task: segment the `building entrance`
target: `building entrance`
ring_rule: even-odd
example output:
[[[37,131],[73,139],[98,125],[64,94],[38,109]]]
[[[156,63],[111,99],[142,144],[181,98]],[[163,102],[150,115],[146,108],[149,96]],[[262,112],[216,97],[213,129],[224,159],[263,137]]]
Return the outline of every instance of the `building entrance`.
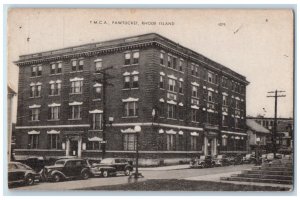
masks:
[[[70,150],[69,155],[74,156],[78,156],[78,140],[71,140],[70,143]]]

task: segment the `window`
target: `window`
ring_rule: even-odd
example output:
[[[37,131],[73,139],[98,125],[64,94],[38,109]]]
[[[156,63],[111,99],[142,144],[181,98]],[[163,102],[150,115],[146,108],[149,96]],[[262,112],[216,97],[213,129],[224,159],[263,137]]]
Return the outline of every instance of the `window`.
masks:
[[[173,66],[173,69],[176,69],[177,67],[177,58],[175,57],[173,57],[173,64],[172,62]]]
[[[78,94],[82,93],[83,83],[83,81],[81,80],[77,80],[79,81],[72,81],[71,89],[71,93],[74,94]]]
[[[31,114],[31,118],[30,116],[31,121],[39,121],[40,116],[40,112],[39,108],[33,108],[30,110]]]
[[[209,102],[213,102],[213,95],[212,91],[208,91],[208,100]]]
[[[215,117],[213,113],[207,112],[207,123],[210,124],[215,124],[216,120],[215,121]]]
[[[228,126],[228,116],[226,115],[222,115],[222,126]]]
[[[51,68],[50,72],[51,74],[55,74],[56,72],[56,64],[54,62],[52,65],[51,63]]]
[[[77,60],[72,60],[72,71],[76,71],[77,65]]]
[[[236,109],[240,109],[240,101],[236,100],[235,103],[235,107]]]
[[[49,134],[48,136],[50,149],[58,149],[58,134]]]
[[[183,71],[183,61],[181,59],[179,62],[179,71]]]
[[[130,88],[130,76],[124,76],[124,87],[125,89]]]
[[[137,102],[125,102],[124,105],[124,116],[127,117],[134,116],[138,116],[138,106]]]
[[[42,74],[42,66],[38,66],[38,69],[37,76],[41,76]]]
[[[194,75],[195,75],[195,67],[192,63],[191,68],[191,74]]]
[[[35,97],[40,97],[41,95],[41,85],[31,85],[30,88],[30,97],[34,98]]]
[[[101,99],[102,95],[102,88],[101,84],[98,84],[95,86],[94,87],[95,98],[100,99]]]
[[[228,79],[224,77],[222,77],[222,87],[227,88],[228,88]]]
[[[136,149],[136,134],[124,134],[123,142],[124,150],[131,151],[137,150]]]
[[[78,71],[82,71],[83,69],[84,64],[84,60],[79,60],[79,62]]]
[[[192,97],[196,97],[197,99],[198,95],[198,87],[196,86],[192,86]]]
[[[38,148],[39,136],[38,134],[30,134],[29,137],[29,148],[32,149],[37,149]]]
[[[62,62],[57,62],[59,63],[52,63],[51,65],[50,74],[60,74],[62,71]]]
[[[30,97],[34,97],[35,95],[35,86],[30,86]]]
[[[239,118],[234,118],[234,127],[237,128],[239,127]]]
[[[164,65],[164,53],[161,52],[160,55],[160,64],[163,65]]]
[[[208,82],[213,83],[213,74],[210,72],[208,72]]]
[[[170,91],[174,92],[175,90],[176,81],[172,79],[169,79],[169,91]]]
[[[138,64],[139,62],[139,52],[133,52],[133,64]]]
[[[222,146],[227,146],[228,141],[227,137],[222,137]]]
[[[169,54],[167,58],[168,63],[168,67],[171,68],[171,56]]]
[[[33,77],[37,75],[37,66],[33,66],[31,69],[31,76]]]
[[[161,89],[164,89],[164,77],[162,76],[160,76],[160,84],[159,84]]]
[[[71,106],[71,119],[81,119],[81,106],[79,105],[75,105]]]
[[[191,136],[191,149],[192,151],[196,151],[197,149],[197,136]]]
[[[49,107],[49,111],[48,109],[49,115],[48,119],[53,120],[58,120],[60,117],[60,106],[52,106],[54,107]]]
[[[197,111],[199,110],[195,109],[191,109],[192,113],[192,122],[197,122]]]
[[[167,134],[167,149],[168,151],[173,150],[175,150],[175,135],[171,134]]]
[[[179,89],[179,93],[183,94],[183,86],[181,81],[179,81],[179,87],[178,85]]]
[[[172,104],[168,104],[168,118],[175,119],[176,107],[176,106]]]
[[[59,62],[57,68],[57,73],[62,73],[62,62]]]
[[[199,77],[199,73],[198,70],[199,70],[197,65],[196,67],[195,65],[195,76]]]
[[[133,77],[132,88],[138,88],[139,86],[138,79],[139,79],[138,75],[134,75]]]
[[[183,120],[184,118],[184,111],[183,106],[178,106],[178,116],[180,120]]]
[[[96,72],[100,72],[102,68],[102,61],[103,60],[99,59],[95,61],[95,70]]]
[[[227,106],[228,104],[228,97],[224,95],[223,96],[223,106]]]
[[[91,128],[94,130],[102,130],[102,125],[103,117],[102,113],[93,113],[92,115]]]
[[[60,95],[61,93],[61,83],[58,79],[58,81],[50,83],[50,94],[48,95]]]
[[[125,63],[124,64],[126,65],[130,65],[131,57],[131,53],[125,53]]]
[[[96,141],[88,141],[87,144],[87,150],[100,150],[101,148],[100,142]]]
[[[160,102],[159,105],[159,113],[160,117],[165,117],[165,103],[164,102]]]

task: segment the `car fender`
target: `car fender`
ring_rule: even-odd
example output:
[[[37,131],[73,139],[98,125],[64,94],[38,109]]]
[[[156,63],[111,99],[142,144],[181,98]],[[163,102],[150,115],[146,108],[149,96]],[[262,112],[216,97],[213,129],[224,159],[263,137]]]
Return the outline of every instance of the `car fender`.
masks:
[[[125,165],[125,170],[130,169],[128,170],[133,171],[133,167],[131,165],[127,165],[126,167]]]
[[[87,168],[83,168],[81,171],[81,175],[84,171],[88,171],[86,172],[90,173],[90,170]]]
[[[65,173],[61,173],[63,172],[56,170],[52,170],[54,171],[51,171],[50,175],[53,176],[55,174],[59,174],[64,178],[66,179],[68,177],[63,174]]]
[[[97,168],[101,171],[104,170],[112,171],[116,171],[116,168],[112,167],[105,166],[101,166]]]

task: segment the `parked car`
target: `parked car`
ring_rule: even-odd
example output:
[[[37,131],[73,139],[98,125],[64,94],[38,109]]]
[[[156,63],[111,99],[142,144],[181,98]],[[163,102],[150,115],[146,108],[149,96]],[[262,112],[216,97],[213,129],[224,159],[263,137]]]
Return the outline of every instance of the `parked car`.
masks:
[[[86,160],[80,159],[60,159],[56,161],[54,165],[49,166],[45,166],[41,173],[43,180],[47,181],[51,181],[58,182],[64,180],[72,179],[76,178],[87,179],[90,177],[91,173],[90,168],[88,165]]]
[[[218,155],[212,160],[215,162],[215,166],[227,166],[231,164],[227,156],[225,155]]]
[[[274,153],[268,153],[266,157],[266,161],[265,159],[266,162],[270,162],[274,160]],[[282,159],[283,158],[283,154],[276,153],[275,158],[276,159]]]
[[[190,163],[190,167],[193,168],[208,168],[213,167],[215,166],[215,162],[213,161],[212,156],[206,155],[208,156],[206,156],[203,155],[198,158],[192,159]]]
[[[229,157],[229,163],[233,165],[238,165],[243,164],[243,156],[240,154],[236,154],[236,155]]]
[[[245,164],[252,164],[256,163],[256,159],[254,154],[246,154],[242,159],[242,163]]]
[[[36,172],[38,173],[39,172],[43,169],[46,164],[46,162],[44,158],[42,157],[30,157],[25,160],[19,161],[22,163],[30,167]]]
[[[14,185],[12,184],[20,183],[28,185],[32,185],[40,180],[40,175],[33,170],[32,168],[22,163],[18,162],[9,162],[8,165],[8,185],[10,186]]]
[[[106,177],[113,176],[120,172],[126,174],[124,175],[129,176],[133,170],[132,162],[122,158],[105,158],[98,164],[94,163],[91,167],[91,173],[95,176],[99,176]]]

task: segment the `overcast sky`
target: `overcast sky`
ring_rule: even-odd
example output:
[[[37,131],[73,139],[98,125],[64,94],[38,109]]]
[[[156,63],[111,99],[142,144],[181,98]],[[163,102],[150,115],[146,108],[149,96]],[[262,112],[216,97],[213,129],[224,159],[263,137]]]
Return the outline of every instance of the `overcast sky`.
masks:
[[[8,82],[17,92],[18,67],[11,62],[18,60],[19,55],[56,49],[88,43],[114,39],[152,32],[160,34],[215,61],[220,63],[245,76],[250,83],[247,87],[247,115],[263,114],[267,117],[274,117],[274,98],[267,98],[267,92],[277,89],[286,91],[286,97],[278,100],[278,117],[293,117],[293,16],[291,11],[287,10],[201,10],[197,9],[181,10],[110,10],[93,9],[83,10],[78,9],[70,10],[30,9],[10,10],[8,18]],[[138,25],[114,25],[112,21],[137,21]],[[174,25],[159,25],[158,22],[174,22]],[[142,22],[156,22],[156,25],[142,25]],[[95,24],[90,21],[97,21],[108,24]]]

